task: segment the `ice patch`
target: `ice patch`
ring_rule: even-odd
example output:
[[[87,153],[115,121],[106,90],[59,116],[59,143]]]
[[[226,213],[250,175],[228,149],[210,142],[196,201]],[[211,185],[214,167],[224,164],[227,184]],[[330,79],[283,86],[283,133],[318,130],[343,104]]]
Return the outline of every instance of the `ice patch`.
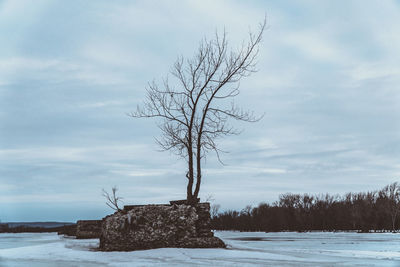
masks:
[[[77,266],[147,266],[151,265],[166,266],[258,266],[264,265],[279,266],[302,266],[306,265],[327,266],[359,265],[364,266],[400,266],[400,235],[392,234],[325,233],[324,232],[306,233],[265,233],[261,232],[251,233],[232,232],[216,232],[215,234],[227,243],[229,249],[196,249],[166,248],[128,252],[103,252],[95,250],[100,242],[96,239],[80,240],[62,237],[55,234],[0,234],[0,266],[58,266],[62,267]]]

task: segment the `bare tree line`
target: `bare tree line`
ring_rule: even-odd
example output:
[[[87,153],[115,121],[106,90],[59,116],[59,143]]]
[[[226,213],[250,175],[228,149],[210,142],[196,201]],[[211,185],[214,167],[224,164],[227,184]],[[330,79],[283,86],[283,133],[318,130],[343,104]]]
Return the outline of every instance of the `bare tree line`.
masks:
[[[348,193],[344,195],[337,195],[321,194],[317,195],[303,194],[294,194],[288,193],[280,195],[279,200],[271,204],[263,203],[253,208],[248,206],[240,211],[231,210],[220,213],[216,212],[214,206],[212,217],[212,225],[214,229],[225,230],[258,231],[299,231],[320,230],[324,231],[347,230],[354,230],[366,232],[371,231],[399,231],[400,227],[400,186],[397,182],[389,185],[377,191],[354,193]]]

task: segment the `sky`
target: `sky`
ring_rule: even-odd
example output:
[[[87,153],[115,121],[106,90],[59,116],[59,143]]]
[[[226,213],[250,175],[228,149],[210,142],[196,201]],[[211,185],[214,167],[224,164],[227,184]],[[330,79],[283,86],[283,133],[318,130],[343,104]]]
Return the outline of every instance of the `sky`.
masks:
[[[169,152],[162,152],[153,139],[160,135],[156,120],[132,118],[126,115],[144,100],[147,83],[167,76],[178,56],[189,58],[193,56],[202,38],[211,38],[216,31],[226,30],[231,48],[236,49],[267,15],[267,26],[260,49],[257,67],[259,71],[242,80],[235,102],[244,108],[266,116],[256,124],[235,123],[242,134],[219,140],[220,147],[229,152],[222,155],[224,166],[210,153],[204,166],[200,197],[221,205],[222,210],[233,209],[240,210],[246,206],[275,201],[282,193],[324,193],[339,194],[379,189],[400,178],[400,1],[348,1],[211,1],[101,1],[0,0],[0,221],[75,221],[79,219],[99,219],[113,211],[106,206],[101,191],[116,186],[125,204],[165,203],[186,197],[186,163]]]

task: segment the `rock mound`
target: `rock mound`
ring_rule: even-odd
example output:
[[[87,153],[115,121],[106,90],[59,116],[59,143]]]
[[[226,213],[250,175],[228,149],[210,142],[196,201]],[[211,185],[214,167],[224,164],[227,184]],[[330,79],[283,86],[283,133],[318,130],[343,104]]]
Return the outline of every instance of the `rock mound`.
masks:
[[[180,204],[160,205],[147,205],[125,206],[124,210],[115,213],[104,218],[102,225],[100,241],[100,249],[106,251],[126,251],[170,247],[193,248],[222,248],[226,246],[220,239],[213,236],[210,227],[210,207],[209,203],[199,203],[195,205]]]

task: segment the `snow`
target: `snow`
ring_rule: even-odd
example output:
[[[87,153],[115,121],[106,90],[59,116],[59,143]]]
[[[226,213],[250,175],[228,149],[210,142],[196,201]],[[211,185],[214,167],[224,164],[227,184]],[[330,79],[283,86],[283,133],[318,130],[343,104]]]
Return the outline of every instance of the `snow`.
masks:
[[[80,240],[59,236],[54,233],[42,233],[0,234],[0,266],[62,266],[179,266],[260,266],[264,265],[279,266],[400,266],[400,234],[382,233],[372,234],[315,232],[305,233],[286,232],[276,233],[223,231],[214,233],[228,245],[228,249],[191,249],[169,248],[128,252],[104,252],[96,251],[98,244],[98,239]]]

